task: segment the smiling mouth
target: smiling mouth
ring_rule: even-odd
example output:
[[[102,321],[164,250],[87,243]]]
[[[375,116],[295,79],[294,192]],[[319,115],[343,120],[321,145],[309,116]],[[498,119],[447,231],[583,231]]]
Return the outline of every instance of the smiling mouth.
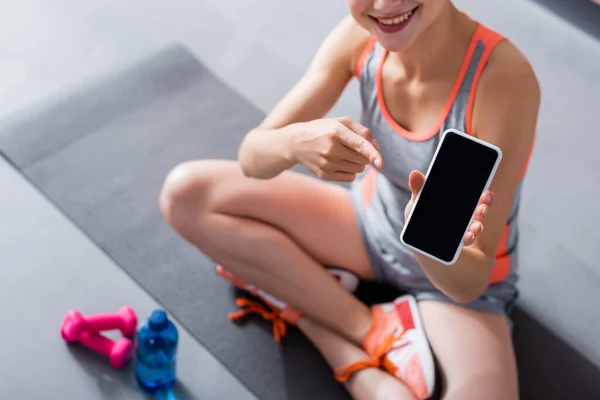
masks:
[[[399,25],[403,23],[409,21],[412,16],[420,7],[420,5],[405,13],[397,15],[390,17],[376,17],[369,15],[370,18],[382,25],[386,26],[390,26]]]

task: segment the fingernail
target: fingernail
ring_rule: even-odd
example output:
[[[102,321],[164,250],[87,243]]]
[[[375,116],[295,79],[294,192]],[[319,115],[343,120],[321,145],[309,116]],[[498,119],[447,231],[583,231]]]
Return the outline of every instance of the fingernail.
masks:
[[[374,165],[378,168],[381,168],[381,161],[379,159],[375,159],[374,161]]]
[[[482,232],[483,230],[483,224],[480,222],[478,221],[474,223],[472,227],[473,231],[472,231],[470,232],[474,234],[472,235],[475,235],[475,232],[474,231],[478,231],[478,233]]]
[[[492,201],[492,197],[490,193],[487,193],[484,198],[484,201],[487,203],[491,203]]]
[[[481,215],[484,216],[486,215],[488,211],[488,207],[487,206],[483,206],[481,211]]]

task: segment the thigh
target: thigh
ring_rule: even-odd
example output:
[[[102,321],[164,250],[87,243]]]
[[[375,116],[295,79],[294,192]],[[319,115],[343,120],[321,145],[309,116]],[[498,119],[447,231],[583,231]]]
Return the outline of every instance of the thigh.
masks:
[[[215,212],[257,220],[276,227],[284,232],[318,262],[324,265],[343,267],[353,271],[364,278],[373,278],[366,250],[348,191],[341,186],[287,170],[274,179],[264,180],[249,178],[244,175],[238,163],[230,161],[197,161],[186,164],[187,176],[197,180],[203,194],[205,206]]]
[[[518,388],[516,364],[508,320],[502,315],[480,312],[451,304],[434,301],[421,301],[419,305],[425,329],[432,348],[441,369],[443,390],[442,400],[481,400],[514,400],[518,398]]]

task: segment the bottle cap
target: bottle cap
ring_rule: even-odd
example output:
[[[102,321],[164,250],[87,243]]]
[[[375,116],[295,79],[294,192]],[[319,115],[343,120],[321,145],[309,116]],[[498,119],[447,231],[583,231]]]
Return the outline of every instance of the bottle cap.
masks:
[[[161,330],[167,327],[168,323],[167,313],[163,310],[157,309],[152,312],[149,318],[148,323],[149,328],[153,330]]]

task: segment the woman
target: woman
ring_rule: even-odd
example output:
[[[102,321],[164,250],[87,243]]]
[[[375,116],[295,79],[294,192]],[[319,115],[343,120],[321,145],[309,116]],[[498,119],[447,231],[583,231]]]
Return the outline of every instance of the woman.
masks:
[[[516,228],[520,187],[533,143],[541,94],[534,72],[524,56],[509,41],[458,11],[450,0],[346,0],[351,14],[337,25],[323,43],[305,74],[264,121],[247,135],[239,148],[239,162],[212,160],[185,162],[168,175],[161,197],[161,208],[166,218],[181,235],[222,266],[218,273],[235,284],[253,291],[271,306],[269,310],[253,304],[241,304],[273,321],[278,337],[285,333],[285,323],[297,325],[315,345],[356,400],[429,398],[435,382],[433,358],[439,364],[443,399],[516,399],[518,395],[516,367],[507,315],[517,295],[515,270]],[[406,249],[398,241],[406,214],[424,181],[423,173],[431,161],[441,133],[452,127],[500,147],[504,157],[488,193],[484,193],[457,263],[450,268]],[[391,303],[368,308],[323,266],[341,266],[363,279],[387,282],[410,294]],[[324,118],[352,78],[359,79],[364,114],[360,122],[347,118]],[[298,163],[315,174],[315,178],[287,171]],[[349,192],[333,182],[352,182]]]

